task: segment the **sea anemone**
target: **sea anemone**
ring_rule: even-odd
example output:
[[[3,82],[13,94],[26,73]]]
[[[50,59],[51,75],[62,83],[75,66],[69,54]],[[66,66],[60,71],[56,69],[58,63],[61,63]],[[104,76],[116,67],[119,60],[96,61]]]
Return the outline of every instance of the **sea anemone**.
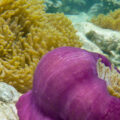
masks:
[[[15,87],[18,91],[23,93],[26,92],[32,88],[33,74],[34,71],[41,57],[49,51],[55,48],[65,46],[81,47],[81,43],[79,40],[78,36],[76,36],[76,31],[73,26],[71,21],[69,20],[62,14],[56,13],[58,14],[51,14],[45,13],[44,9],[43,0],[0,0],[0,80],[1,82],[5,82]]]
[[[18,115],[21,120],[120,120],[120,99],[110,94],[113,93],[120,93],[120,92],[116,90],[113,86],[119,87],[117,83],[120,77],[116,77],[115,76],[119,76],[119,72],[112,66],[107,58],[102,55],[95,53],[89,52],[85,50],[79,48],[69,47],[61,47],[47,53],[40,61],[35,71],[34,75],[34,79],[33,86],[32,90],[21,96],[19,100],[16,105],[18,111]],[[112,89],[115,92],[110,92],[108,87]],[[111,77],[111,72],[114,72],[114,76],[114,77]],[[115,78],[117,79],[114,85]],[[108,74],[105,72],[108,71]]]

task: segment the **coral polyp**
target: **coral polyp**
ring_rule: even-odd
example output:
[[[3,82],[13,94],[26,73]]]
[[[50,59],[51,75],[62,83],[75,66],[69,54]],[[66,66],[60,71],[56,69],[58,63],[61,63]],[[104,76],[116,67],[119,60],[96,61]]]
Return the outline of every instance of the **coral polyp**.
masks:
[[[116,68],[116,70],[112,70],[111,64],[107,58],[97,53],[89,52],[85,50],[79,48],[67,47],[62,47],[54,50],[45,55],[41,60],[38,65],[35,71],[34,75],[34,79],[33,86],[32,90],[20,97],[20,98],[16,105],[18,113],[20,120],[120,120],[120,99],[110,94],[108,87],[113,88],[115,94],[117,92],[114,88],[113,79],[108,79],[110,75],[107,76],[105,71],[109,70],[116,73],[116,75],[120,75]]]

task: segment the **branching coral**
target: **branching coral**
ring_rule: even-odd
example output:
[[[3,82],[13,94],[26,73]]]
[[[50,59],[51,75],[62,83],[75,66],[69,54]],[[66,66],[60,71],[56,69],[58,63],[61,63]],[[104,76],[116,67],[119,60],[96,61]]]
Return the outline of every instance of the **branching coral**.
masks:
[[[70,22],[63,14],[48,14],[44,12],[44,10],[43,1],[39,0],[0,0],[0,81],[3,81],[12,85],[20,91],[20,92],[24,92],[28,90],[32,87],[32,80],[33,72],[38,62],[43,55],[48,52],[48,51],[61,46],[73,46],[80,47],[81,43],[78,41],[78,37],[76,36],[76,32],[71,24],[71,20]]]
[[[107,29],[111,29],[115,30],[120,31],[120,9],[118,9],[114,11],[109,13],[108,15],[104,15],[102,14],[98,15],[97,19],[96,17],[91,20],[93,23],[99,26]]]

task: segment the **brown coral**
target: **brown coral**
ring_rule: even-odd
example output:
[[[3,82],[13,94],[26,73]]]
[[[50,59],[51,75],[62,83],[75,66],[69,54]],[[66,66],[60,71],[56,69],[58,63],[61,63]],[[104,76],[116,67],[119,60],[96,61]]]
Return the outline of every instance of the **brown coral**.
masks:
[[[116,30],[119,31],[120,31],[120,9],[118,9],[114,11],[109,13],[108,15],[101,14],[96,17],[95,17],[91,20],[92,22],[93,23],[103,28]]]
[[[38,62],[43,55],[49,51],[55,48],[62,46],[70,46],[81,47],[81,43],[79,41],[77,35],[76,37],[76,32],[71,24],[71,20],[70,22],[63,14],[48,14],[44,12],[43,0],[0,0],[0,81],[3,81],[12,85],[16,88],[21,92],[25,92],[31,88],[32,86],[32,79],[33,73]]]

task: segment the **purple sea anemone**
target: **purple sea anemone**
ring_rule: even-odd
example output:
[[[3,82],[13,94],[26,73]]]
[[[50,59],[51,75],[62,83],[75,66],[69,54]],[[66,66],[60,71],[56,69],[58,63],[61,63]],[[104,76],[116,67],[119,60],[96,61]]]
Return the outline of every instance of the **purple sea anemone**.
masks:
[[[34,74],[33,89],[27,93],[20,97],[20,98],[16,105],[18,113],[20,120],[120,120],[120,99],[114,96],[112,96],[108,90],[108,86],[111,85],[110,81],[112,77],[106,78],[106,73],[101,75],[98,73],[105,65],[108,69],[104,69],[103,73],[107,71],[110,72],[111,65],[107,58],[99,54],[90,52],[79,48],[67,47],[61,47],[51,51],[42,58],[39,63]],[[99,71],[97,65],[100,58],[101,60],[101,68]]]

